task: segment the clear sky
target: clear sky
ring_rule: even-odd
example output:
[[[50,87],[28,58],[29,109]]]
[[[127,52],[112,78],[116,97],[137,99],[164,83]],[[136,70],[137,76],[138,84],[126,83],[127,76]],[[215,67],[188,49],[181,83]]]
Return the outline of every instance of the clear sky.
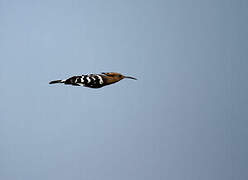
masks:
[[[0,0],[0,159],[0,180],[9,180],[154,180],[248,180],[248,145],[247,141],[248,135],[248,86],[247,82],[248,70],[248,0],[28,0]],[[50,86],[48,82],[55,79],[62,79],[75,75],[105,72],[120,72],[126,75],[137,77],[139,81],[123,80],[116,84],[99,89],[58,85]]]

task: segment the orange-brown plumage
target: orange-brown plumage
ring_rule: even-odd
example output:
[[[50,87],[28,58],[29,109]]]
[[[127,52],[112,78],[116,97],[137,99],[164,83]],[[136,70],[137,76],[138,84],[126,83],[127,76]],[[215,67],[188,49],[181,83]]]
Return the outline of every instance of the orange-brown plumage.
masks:
[[[131,77],[122,75],[122,74],[114,72],[111,72],[107,73],[101,73],[105,75],[105,77],[104,77],[106,85],[112,84],[117,82],[125,78],[128,78],[138,80],[135,78]]]

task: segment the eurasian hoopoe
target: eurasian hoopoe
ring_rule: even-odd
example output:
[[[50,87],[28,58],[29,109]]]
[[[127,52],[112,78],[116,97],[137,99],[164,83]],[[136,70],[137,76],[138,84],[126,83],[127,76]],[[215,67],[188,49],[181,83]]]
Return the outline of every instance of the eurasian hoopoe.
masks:
[[[91,74],[78,76],[74,76],[64,80],[58,80],[52,81],[48,84],[62,83],[67,85],[82,86],[88,87],[91,88],[101,88],[101,87],[115,83],[125,78],[127,78],[137,80],[136,78],[128,76],[125,76],[119,73],[113,72],[108,72],[110,73],[95,74]]]

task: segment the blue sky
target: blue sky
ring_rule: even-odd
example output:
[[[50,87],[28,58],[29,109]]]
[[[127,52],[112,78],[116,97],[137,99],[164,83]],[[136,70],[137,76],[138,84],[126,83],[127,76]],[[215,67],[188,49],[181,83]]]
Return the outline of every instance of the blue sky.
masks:
[[[139,0],[112,0],[102,1],[98,0],[68,1],[63,0],[41,1],[32,1],[0,0],[0,117],[0,179],[9,180],[53,179],[120,180],[158,180],[163,179],[208,180],[231,179],[246,180],[248,176],[247,142],[248,132],[247,114],[248,102],[247,68],[248,46],[247,31],[248,5],[247,1],[213,0],[198,1],[194,0],[157,0],[153,1]],[[98,89],[57,85],[52,86],[47,83],[55,79],[62,79],[75,75],[105,72],[118,72],[138,78],[138,81],[125,80],[113,85]]]

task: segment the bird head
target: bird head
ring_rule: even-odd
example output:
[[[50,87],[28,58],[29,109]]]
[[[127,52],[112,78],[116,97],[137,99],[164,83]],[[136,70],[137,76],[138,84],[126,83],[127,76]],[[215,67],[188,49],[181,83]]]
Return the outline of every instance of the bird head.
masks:
[[[103,71],[102,75],[103,74],[108,77],[109,77],[109,80],[110,78],[112,83],[117,82],[125,78],[127,78],[137,80],[136,78],[129,76],[125,76],[119,73],[113,72],[111,72],[105,73]]]

